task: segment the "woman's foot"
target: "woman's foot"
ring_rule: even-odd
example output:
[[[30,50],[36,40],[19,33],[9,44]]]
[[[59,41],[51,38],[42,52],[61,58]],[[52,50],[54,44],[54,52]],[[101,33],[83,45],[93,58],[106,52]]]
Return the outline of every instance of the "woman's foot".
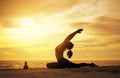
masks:
[[[93,63],[91,63],[90,66],[93,67],[97,67],[99,66]]]

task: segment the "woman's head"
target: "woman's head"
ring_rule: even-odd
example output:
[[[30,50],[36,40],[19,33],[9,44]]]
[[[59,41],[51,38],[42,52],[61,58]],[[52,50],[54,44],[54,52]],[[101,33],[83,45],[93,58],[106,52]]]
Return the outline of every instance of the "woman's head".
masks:
[[[70,49],[67,53],[68,58],[70,59],[72,57],[73,53]]]
[[[68,49],[72,49],[74,46],[75,45],[71,42],[67,42],[66,45],[67,50]]]

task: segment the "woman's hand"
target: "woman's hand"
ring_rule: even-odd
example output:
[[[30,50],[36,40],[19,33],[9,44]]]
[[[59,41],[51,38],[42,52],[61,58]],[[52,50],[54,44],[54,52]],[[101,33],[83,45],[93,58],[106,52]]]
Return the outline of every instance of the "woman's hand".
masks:
[[[81,33],[82,30],[83,32],[83,29],[79,29],[75,32],[80,33]]]

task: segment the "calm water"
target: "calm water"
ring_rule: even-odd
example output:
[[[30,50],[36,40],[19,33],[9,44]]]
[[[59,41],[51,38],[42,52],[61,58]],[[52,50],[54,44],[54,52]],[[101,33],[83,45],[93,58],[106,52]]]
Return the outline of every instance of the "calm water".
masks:
[[[24,61],[0,61],[0,69],[22,69],[24,65]],[[120,66],[120,60],[118,61],[113,61],[107,60],[109,61],[105,60],[107,61],[79,61],[75,60],[77,61],[71,61],[77,63],[82,63],[82,62],[86,63],[90,63],[93,62],[100,66]],[[56,62],[54,61],[27,61],[28,63],[29,68],[46,68],[46,63],[51,62]]]

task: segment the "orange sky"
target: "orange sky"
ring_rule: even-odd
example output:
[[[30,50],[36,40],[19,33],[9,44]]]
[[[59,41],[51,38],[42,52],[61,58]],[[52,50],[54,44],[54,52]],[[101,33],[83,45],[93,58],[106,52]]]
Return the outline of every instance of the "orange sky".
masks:
[[[84,30],[81,34],[77,34],[72,41],[75,45],[74,49],[73,50],[74,54],[71,60],[120,60],[120,8],[119,10],[120,4],[119,6],[120,1],[118,0],[0,0],[0,54],[0,60],[48,60],[53,60],[55,59],[54,50],[57,45],[62,42],[67,35],[76,30],[79,28],[83,28]],[[66,58],[66,54],[64,54],[65,56]]]

